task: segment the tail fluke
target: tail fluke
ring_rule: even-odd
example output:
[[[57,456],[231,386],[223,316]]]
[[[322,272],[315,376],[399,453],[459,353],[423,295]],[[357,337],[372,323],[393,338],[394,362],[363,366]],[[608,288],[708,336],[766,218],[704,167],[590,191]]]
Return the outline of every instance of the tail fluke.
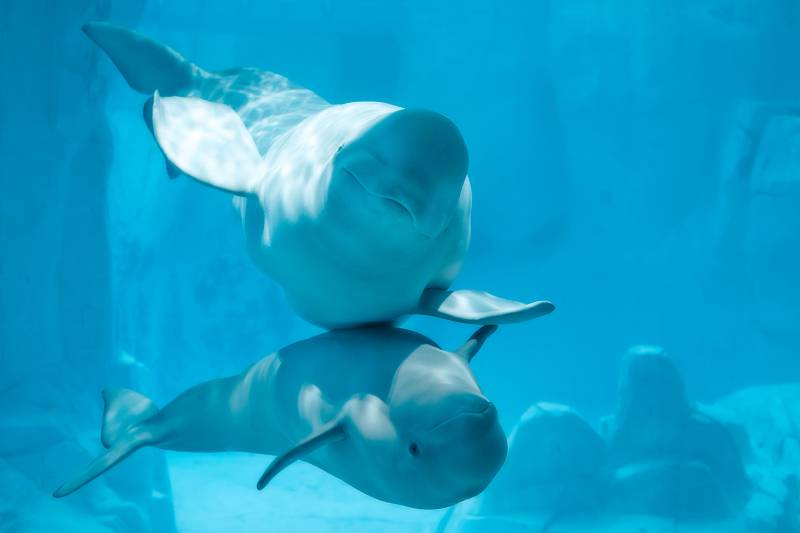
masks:
[[[105,447],[109,448],[126,437],[131,430],[138,424],[157,413],[158,409],[150,399],[140,393],[127,389],[105,389],[102,394],[105,403],[101,433],[101,441]]]
[[[103,473],[126,458],[135,451],[148,443],[146,438],[139,436],[119,443],[113,446],[106,452],[91,462],[83,472],[70,481],[64,484],[53,493],[54,497],[59,498],[71,494]]]
[[[105,404],[101,434],[101,441],[108,450],[94,460],[77,476],[57,489],[52,496],[59,498],[74,492],[123,460],[140,448],[152,444],[155,440],[153,434],[142,424],[158,412],[157,407],[145,396],[127,389],[109,389],[102,392]]]
[[[185,94],[192,86],[196,77],[201,76],[204,72],[172,49],[128,29],[103,22],[94,22],[83,25],[83,31],[108,55],[132,89],[150,95],[157,91],[168,96]]]
[[[150,97],[144,103],[142,111],[144,121],[151,134],[155,135],[153,125],[153,106],[154,98]],[[165,169],[170,179],[175,179],[183,174],[180,169],[173,164],[165,157]]]
[[[245,196],[253,192],[255,183],[266,173],[264,161],[253,138],[238,114],[230,106],[192,97],[162,97],[157,91],[153,97],[153,132],[159,146],[169,162],[185,174],[206,185],[240,196]]]

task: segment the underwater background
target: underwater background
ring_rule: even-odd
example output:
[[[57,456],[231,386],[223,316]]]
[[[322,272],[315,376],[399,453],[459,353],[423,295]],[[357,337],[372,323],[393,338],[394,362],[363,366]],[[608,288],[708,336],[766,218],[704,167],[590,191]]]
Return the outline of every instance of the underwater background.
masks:
[[[228,0],[224,1],[1,0],[0,5],[0,457],[0,531],[542,531],[800,531],[800,64],[800,3],[795,0],[511,1]],[[52,500],[51,491],[99,451],[100,389],[118,385],[143,390],[161,405],[196,382],[231,374],[284,345],[319,333],[289,307],[279,286],[251,265],[229,197],[185,179],[168,180],[161,155],[141,119],[141,100],[79,28],[91,20],[110,20],[161,41],[210,71],[250,65],[279,73],[334,103],[373,100],[440,111],[457,123],[468,144],[473,192],[472,243],[456,287],[475,287],[524,300],[550,298],[558,310],[537,321],[501,327],[472,365],[484,392],[497,406],[507,434],[519,425],[505,468],[483,496],[450,510],[420,511],[378,502],[305,463],[292,466],[263,493],[253,489],[265,458],[243,454],[185,454],[145,450],[68,499]],[[472,332],[471,327],[415,316],[402,324],[454,349]]]

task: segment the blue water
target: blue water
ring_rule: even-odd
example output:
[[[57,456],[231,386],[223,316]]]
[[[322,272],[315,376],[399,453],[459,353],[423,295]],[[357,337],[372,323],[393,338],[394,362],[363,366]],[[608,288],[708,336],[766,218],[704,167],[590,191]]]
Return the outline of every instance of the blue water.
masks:
[[[800,67],[800,4],[793,0],[574,1],[445,2],[348,0],[53,2],[0,2],[0,443],[0,531],[251,531],[256,529],[285,531],[468,531],[539,530],[554,517],[550,531],[691,531],[800,531]],[[569,470],[590,452],[572,443],[581,428],[513,442],[505,468],[482,499],[445,512],[410,510],[373,500],[306,464],[285,471],[272,494],[253,489],[266,458],[228,454],[199,456],[146,450],[72,497],[54,501],[49,494],[101,449],[97,437],[104,386],[128,386],[144,391],[161,405],[197,382],[238,372],[267,353],[322,331],[297,317],[278,285],[252,267],[228,196],[185,179],[168,180],[162,157],[141,118],[143,97],[130,89],[108,59],[79,30],[89,20],[108,20],[159,40],[210,71],[250,65],[282,74],[333,103],[368,100],[437,110],[456,122],[468,145],[473,192],[472,243],[455,288],[478,288],[522,300],[551,299],[558,309],[548,317],[500,328],[471,365],[484,392],[496,405],[507,434],[536,401],[569,405],[599,436],[598,480]],[[403,324],[454,350],[473,329],[434,318],[412,317]],[[634,399],[626,397],[630,361],[645,352],[658,361]],[[607,414],[624,420],[631,405],[639,405],[645,444],[626,442]],[[679,410],[665,395],[682,388],[690,411],[715,429],[689,437]],[[605,482],[615,486],[611,503],[591,491]],[[551,468],[555,479],[535,481],[536,468]],[[569,448],[564,466],[546,454]],[[675,490],[636,499],[666,483]],[[547,504],[544,492],[567,494]],[[515,500],[512,511],[491,503]]]

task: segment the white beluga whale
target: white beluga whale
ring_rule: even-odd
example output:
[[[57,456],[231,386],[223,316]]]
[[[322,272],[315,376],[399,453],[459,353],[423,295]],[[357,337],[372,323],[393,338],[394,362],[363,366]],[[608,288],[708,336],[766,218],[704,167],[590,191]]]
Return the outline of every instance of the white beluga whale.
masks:
[[[471,193],[466,145],[458,129],[447,117],[431,111],[406,109],[380,102],[354,102],[335,106],[278,74],[247,68],[211,73],[187,61],[175,51],[126,29],[103,23],[89,23],[83,31],[104,50],[133,89],[151,96],[144,105],[144,118],[166,158],[169,175],[185,174],[204,184],[232,193],[240,212],[249,254],[258,267],[281,285],[294,309],[309,322],[331,329],[374,323],[389,323],[410,314],[426,314],[466,323],[499,324],[523,321],[549,313],[555,307],[548,301],[521,303],[474,290],[448,290],[460,270],[470,239]]]
[[[54,492],[56,498],[70,494],[144,446],[195,452],[238,451],[278,455],[256,483],[259,490],[292,461],[303,459],[377,499],[417,508],[443,508],[478,494],[487,486],[504,462],[508,447],[494,405],[483,395],[468,365],[495,326],[483,326],[455,353],[442,350],[424,336],[405,330],[388,327],[335,330],[291,345],[264,358],[239,375],[206,382],[184,392],[160,410],[143,395],[127,390],[104,390],[105,408],[100,440],[109,449],[92,462],[83,472]]]

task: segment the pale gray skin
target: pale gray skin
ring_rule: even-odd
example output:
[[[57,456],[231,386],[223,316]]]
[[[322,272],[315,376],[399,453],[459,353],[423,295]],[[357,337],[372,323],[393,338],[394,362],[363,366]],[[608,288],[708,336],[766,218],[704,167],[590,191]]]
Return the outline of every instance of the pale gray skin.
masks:
[[[466,144],[454,122],[434,111],[403,109],[381,101],[330,104],[311,91],[295,85],[279,74],[248,68],[209,73],[167,47],[127,29],[104,23],[91,23],[83,27],[87,35],[105,51],[132,88],[148,95],[143,116],[166,158],[169,175],[185,174],[201,183],[235,195],[249,254],[255,265],[282,286],[292,307],[306,320],[329,329],[398,321],[408,314],[425,314],[472,324],[503,324],[537,318],[555,309],[549,301],[518,302],[475,290],[448,290],[460,271],[469,243],[472,199]]]
[[[142,446],[193,452],[241,451],[282,456],[275,460],[259,482],[259,489],[291,461],[301,458],[337,477],[363,492],[384,501],[423,509],[444,508],[482,492],[505,461],[507,445],[494,405],[481,393],[468,364],[495,326],[484,326],[456,352],[443,351],[427,338],[409,331],[395,328],[369,328],[333,331],[296,343],[268,356],[238,375],[210,381],[191,388],[160,410],[140,394],[127,390],[105,391],[106,407],[101,438],[109,450],[72,481],[59,488],[54,495],[58,497],[72,493]]]

